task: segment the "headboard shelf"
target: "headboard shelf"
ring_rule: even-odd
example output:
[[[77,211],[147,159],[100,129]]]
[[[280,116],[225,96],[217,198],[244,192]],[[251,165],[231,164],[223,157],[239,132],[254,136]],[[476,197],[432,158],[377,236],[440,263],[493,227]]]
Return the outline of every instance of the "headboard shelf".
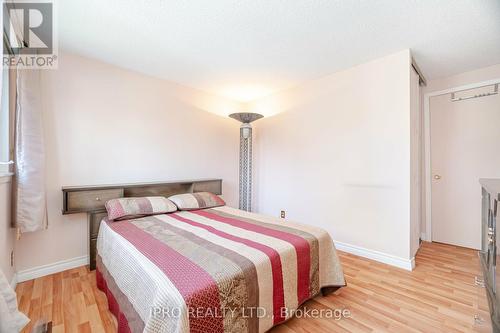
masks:
[[[222,179],[199,179],[197,180],[167,181],[163,182],[152,182],[117,184],[97,185],[75,186],[66,186],[62,188],[63,196],[63,214],[84,213],[88,213],[103,210],[105,202],[111,199],[123,197],[154,196],[163,196],[167,197],[176,194],[208,191],[219,195],[222,194]]]

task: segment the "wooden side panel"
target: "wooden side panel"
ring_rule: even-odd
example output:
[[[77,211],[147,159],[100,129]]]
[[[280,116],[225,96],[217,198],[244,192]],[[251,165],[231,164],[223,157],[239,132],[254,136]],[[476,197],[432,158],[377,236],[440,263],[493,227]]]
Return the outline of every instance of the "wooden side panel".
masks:
[[[96,259],[97,251],[96,247],[98,234],[100,225],[102,220],[107,216],[107,211],[99,211],[101,212],[89,213],[89,258],[90,270],[94,270],[96,267]]]
[[[90,270],[95,270],[96,268],[96,263],[97,247],[96,249],[97,242],[97,238],[95,238],[89,240],[89,260]]]
[[[91,239],[93,238],[97,238],[99,230],[99,227],[102,220],[104,218],[107,216],[107,212],[103,211],[105,212],[98,212],[89,214],[89,235]]]

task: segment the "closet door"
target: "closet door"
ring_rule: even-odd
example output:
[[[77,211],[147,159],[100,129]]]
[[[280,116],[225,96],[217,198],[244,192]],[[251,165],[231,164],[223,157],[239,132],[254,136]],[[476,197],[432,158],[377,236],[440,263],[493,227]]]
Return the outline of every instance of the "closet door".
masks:
[[[496,95],[453,102],[449,94],[431,98],[430,105],[431,134],[432,210],[432,240],[445,243],[477,249],[481,247],[481,188],[478,182],[479,178],[500,178],[500,95]],[[456,95],[462,97],[474,95],[492,90],[491,86],[473,91],[462,92]]]

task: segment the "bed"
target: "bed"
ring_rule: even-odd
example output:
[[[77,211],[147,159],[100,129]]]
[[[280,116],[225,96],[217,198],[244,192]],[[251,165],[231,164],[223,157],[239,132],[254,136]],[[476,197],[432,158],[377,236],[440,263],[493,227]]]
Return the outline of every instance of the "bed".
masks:
[[[96,275],[98,287],[107,295],[110,309],[117,318],[119,332],[265,332],[293,316],[293,311],[306,301],[322,293],[327,294],[345,285],[344,275],[331,238],[328,233],[321,229],[223,206],[214,208],[170,213],[114,222],[104,219],[100,225],[97,241]]]

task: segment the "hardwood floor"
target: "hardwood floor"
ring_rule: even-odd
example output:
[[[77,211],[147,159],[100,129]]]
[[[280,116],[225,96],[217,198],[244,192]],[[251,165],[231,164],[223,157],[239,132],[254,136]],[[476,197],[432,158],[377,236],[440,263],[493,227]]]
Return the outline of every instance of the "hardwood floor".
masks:
[[[348,284],[335,295],[315,298],[304,305],[310,309],[349,309],[351,316],[340,320],[307,318],[295,318],[273,329],[272,333],[287,333],[374,332],[491,332],[487,303],[484,289],[474,285],[474,277],[480,274],[479,262],[476,251],[453,246],[435,243],[424,243],[419,251],[416,260],[416,270],[410,272],[345,253],[339,252]],[[52,332],[114,332],[116,328],[114,318],[107,309],[107,299],[95,286],[95,272],[89,272],[86,266],[22,283],[16,287],[20,309],[30,317],[33,323],[41,319],[52,322]],[[481,325],[475,325],[474,314],[478,314],[486,321]],[[23,332],[31,332],[32,323]]]

